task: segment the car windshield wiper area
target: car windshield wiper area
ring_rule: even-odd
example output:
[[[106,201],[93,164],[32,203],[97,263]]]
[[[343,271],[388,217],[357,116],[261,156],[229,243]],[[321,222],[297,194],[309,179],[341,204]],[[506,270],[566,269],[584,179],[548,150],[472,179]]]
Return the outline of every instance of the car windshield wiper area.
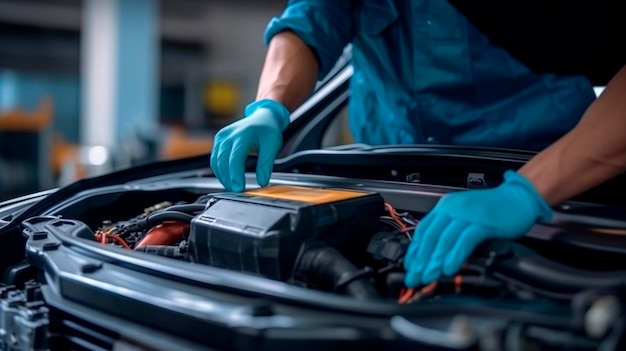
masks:
[[[275,172],[306,174],[319,174],[356,179],[369,179],[460,188],[477,189],[495,187],[503,181],[503,173],[508,170],[517,170],[536,154],[531,151],[500,149],[493,148],[421,145],[375,146],[360,144],[353,144],[323,149],[301,151],[277,160],[274,168]],[[615,189],[626,188],[626,175],[622,174],[573,198],[572,201],[626,207],[626,197],[615,196]]]

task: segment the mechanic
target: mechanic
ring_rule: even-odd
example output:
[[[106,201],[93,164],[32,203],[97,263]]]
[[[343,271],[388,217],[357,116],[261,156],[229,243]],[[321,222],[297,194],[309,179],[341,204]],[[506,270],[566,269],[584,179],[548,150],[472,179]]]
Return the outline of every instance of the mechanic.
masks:
[[[246,107],[243,118],[225,127],[216,134],[211,160],[213,172],[228,191],[241,191],[245,189],[244,162],[250,151],[256,147],[258,153],[257,182],[262,186],[268,185],[274,161],[282,143],[282,132],[289,122],[289,115],[313,90],[316,82],[329,72],[347,44],[352,43],[354,73],[351,80],[350,127],[355,141],[372,145],[432,143],[541,150],[559,140],[517,172],[506,172],[504,183],[496,189],[461,192],[444,197],[418,227],[405,261],[407,286],[412,287],[455,273],[477,244],[488,238],[521,236],[538,220],[548,220],[551,216],[550,204],[554,204],[612,176],[622,160],[612,153],[606,155],[614,159],[593,158],[591,143],[607,139],[588,139],[597,135],[588,126],[607,115],[596,112],[610,96],[602,98],[587,111],[587,117],[574,128],[595,97],[591,84],[583,76],[561,76],[554,74],[535,74],[500,48],[496,47],[446,1],[339,1],[291,0],[279,18],[272,19],[264,35],[269,48],[261,76],[256,100]],[[594,163],[600,164],[592,174],[564,182],[562,174],[577,174]]]

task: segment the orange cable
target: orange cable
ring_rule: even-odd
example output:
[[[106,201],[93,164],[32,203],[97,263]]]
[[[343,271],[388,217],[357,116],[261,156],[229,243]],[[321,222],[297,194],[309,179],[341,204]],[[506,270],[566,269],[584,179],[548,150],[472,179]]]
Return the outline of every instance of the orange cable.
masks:
[[[455,294],[456,293],[460,293],[463,280],[463,279],[462,275],[459,274],[454,277]]]
[[[415,294],[416,293],[414,289],[403,289],[402,288],[400,297],[398,299],[398,303],[403,304],[407,303]]]
[[[387,203],[385,203],[385,207],[394,221],[395,222],[400,226],[402,232],[406,232],[407,230],[407,228],[405,224],[401,221],[397,215],[395,210],[391,204]]]
[[[130,250],[131,249],[130,247],[123,239],[116,235],[110,234],[105,234],[106,238],[108,238],[112,239],[117,242],[122,246],[125,248]]]

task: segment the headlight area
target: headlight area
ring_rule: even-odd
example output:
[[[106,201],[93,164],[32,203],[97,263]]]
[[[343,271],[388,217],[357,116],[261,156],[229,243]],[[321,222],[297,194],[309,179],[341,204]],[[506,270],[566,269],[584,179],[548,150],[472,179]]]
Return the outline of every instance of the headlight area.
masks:
[[[52,238],[68,237],[86,244],[77,250],[86,257],[67,261],[83,263],[76,272],[86,275],[112,262],[99,261],[96,251],[104,249],[129,258],[162,263],[177,261],[176,267],[188,265],[196,271],[204,269],[208,277],[216,269],[259,281],[268,280],[288,289],[294,287],[319,293],[320,300],[332,295],[355,301],[355,306],[378,305],[377,316],[387,314],[386,331],[375,337],[379,342],[401,340],[403,345],[437,346],[446,349],[506,350],[511,342],[540,347],[568,348],[575,339],[579,350],[595,349],[610,342],[618,343],[623,338],[623,292],[626,285],[626,271],[591,271],[570,267],[540,255],[531,248],[516,242],[491,240],[479,247],[458,274],[415,289],[405,288],[403,261],[414,231],[419,225],[420,214],[396,208],[379,193],[361,189],[283,185],[274,185],[241,193],[220,192],[205,194],[182,191],[131,192],[97,201],[88,197],[75,202],[59,215],[34,217],[22,223],[23,234],[27,239],[28,260],[22,268],[13,268],[14,284],[0,289],[0,339],[3,346],[16,345],[13,349],[46,349],[46,335],[52,335],[47,306],[39,288],[61,277],[36,269],[50,262],[45,252],[56,250],[63,240],[41,243]],[[119,280],[118,290],[132,289],[131,277]],[[115,280],[101,282],[115,290]],[[465,312],[476,308],[478,319]],[[437,314],[437,308],[458,312]],[[181,292],[176,297],[193,305]],[[262,293],[264,300],[272,294]],[[155,290],[159,283],[151,282]]]

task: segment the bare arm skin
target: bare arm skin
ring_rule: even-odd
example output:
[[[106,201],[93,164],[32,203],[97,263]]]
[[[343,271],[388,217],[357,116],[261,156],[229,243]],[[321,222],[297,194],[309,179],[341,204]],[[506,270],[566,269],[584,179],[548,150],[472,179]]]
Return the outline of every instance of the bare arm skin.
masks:
[[[591,104],[576,127],[552,145],[538,154],[519,170],[519,173],[532,182],[545,201],[550,205],[555,205],[589,189],[623,172],[626,168],[626,65],[612,79],[598,99]]]
[[[290,31],[284,31],[274,36],[270,42],[265,62],[260,79],[257,95],[257,99],[272,99],[281,103],[291,112],[296,108],[311,94],[317,81],[318,63],[313,52],[300,38]]]

